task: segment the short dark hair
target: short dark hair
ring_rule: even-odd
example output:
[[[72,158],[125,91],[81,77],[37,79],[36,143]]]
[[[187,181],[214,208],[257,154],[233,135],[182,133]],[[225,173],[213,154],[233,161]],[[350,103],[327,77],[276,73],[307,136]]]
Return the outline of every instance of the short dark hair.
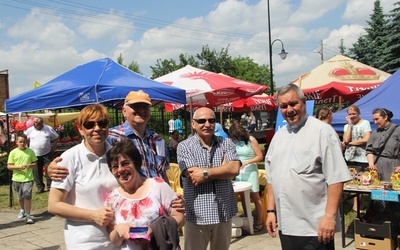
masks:
[[[140,153],[136,147],[131,140],[127,139],[123,139],[120,141],[116,142],[114,146],[108,151],[106,155],[107,157],[107,163],[109,168],[111,169],[111,163],[114,161],[118,160],[119,156],[123,156],[129,158],[134,164],[136,170],[140,173],[141,171],[142,161],[142,157]]]

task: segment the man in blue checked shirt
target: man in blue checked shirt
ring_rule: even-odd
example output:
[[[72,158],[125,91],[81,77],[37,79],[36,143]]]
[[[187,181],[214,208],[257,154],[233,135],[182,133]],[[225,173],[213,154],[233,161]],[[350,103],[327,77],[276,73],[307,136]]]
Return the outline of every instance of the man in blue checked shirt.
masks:
[[[225,250],[229,249],[231,239],[232,217],[238,212],[231,179],[238,175],[241,163],[235,149],[235,145],[230,139],[214,135],[215,123],[216,121],[214,112],[210,109],[204,107],[197,110],[194,114],[191,123],[192,127],[195,131],[194,135],[178,144],[177,155],[178,163],[182,172],[184,195],[186,203],[186,220],[184,238],[184,250],[206,250],[210,242],[210,250]]]

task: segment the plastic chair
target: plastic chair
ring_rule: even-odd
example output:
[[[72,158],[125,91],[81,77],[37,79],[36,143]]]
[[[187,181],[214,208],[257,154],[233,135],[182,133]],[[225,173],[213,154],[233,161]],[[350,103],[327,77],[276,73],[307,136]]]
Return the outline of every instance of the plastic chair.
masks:
[[[177,163],[170,163],[170,167],[166,172],[171,186],[175,192],[183,195],[183,189],[181,185],[180,177],[181,173],[179,166]]]
[[[170,168],[166,171],[170,184],[176,194],[177,192],[183,196],[183,189],[181,186],[181,178],[180,180],[181,172],[179,166],[177,163],[170,163]],[[181,228],[182,236],[184,233],[184,227]]]

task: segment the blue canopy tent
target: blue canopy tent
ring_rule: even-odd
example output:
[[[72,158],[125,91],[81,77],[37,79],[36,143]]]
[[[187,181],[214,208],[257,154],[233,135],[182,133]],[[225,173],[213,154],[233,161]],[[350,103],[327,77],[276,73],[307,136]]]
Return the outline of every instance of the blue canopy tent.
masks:
[[[114,107],[121,104],[127,94],[131,91],[136,91],[140,89],[148,93],[153,101],[158,102],[174,102],[186,104],[186,94],[185,90],[163,84],[140,75],[120,65],[109,58],[105,58],[80,65],[37,88],[26,92],[6,100],[5,105],[6,113],[28,112],[37,110],[48,109],[75,108],[81,108],[90,104],[101,103],[105,105]]]
[[[394,115],[391,120],[393,123],[400,124],[400,70],[396,70],[398,71],[387,79],[379,86],[375,89],[353,104],[360,108],[362,120],[363,119],[370,121],[372,129],[376,129],[376,127],[372,120],[372,111],[377,108],[386,108],[392,111]],[[344,109],[333,114],[333,118],[332,125],[337,132],[343,132],[343,128],[346,123],[345,117],[347,116],[347,111],[348,110]]]

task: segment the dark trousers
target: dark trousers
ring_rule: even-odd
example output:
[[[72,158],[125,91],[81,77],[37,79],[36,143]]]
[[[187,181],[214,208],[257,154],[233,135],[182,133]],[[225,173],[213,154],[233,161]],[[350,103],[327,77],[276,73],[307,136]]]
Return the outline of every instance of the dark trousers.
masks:
[[[335,248],[333,239],[328,243],[326,244],[320,243],[317,236],[297,236],[283,235],[281,231],[279,231],[279,235],[281,243],[282,249],[283,250],[334,250]]]
[[[48,154],[41,156],[37,156],[38,160],[36,165],[33,170],[34,174],[34,180],[38,191],[44,191],[45,187],[45,185],[43,181],[43,167],[45,167],[45,174],[47,189],[50,189],[51,183],[51,179],[48,175],[47,172],[47,168],[49,164],[52,160],[52,153],[48,153]]]

